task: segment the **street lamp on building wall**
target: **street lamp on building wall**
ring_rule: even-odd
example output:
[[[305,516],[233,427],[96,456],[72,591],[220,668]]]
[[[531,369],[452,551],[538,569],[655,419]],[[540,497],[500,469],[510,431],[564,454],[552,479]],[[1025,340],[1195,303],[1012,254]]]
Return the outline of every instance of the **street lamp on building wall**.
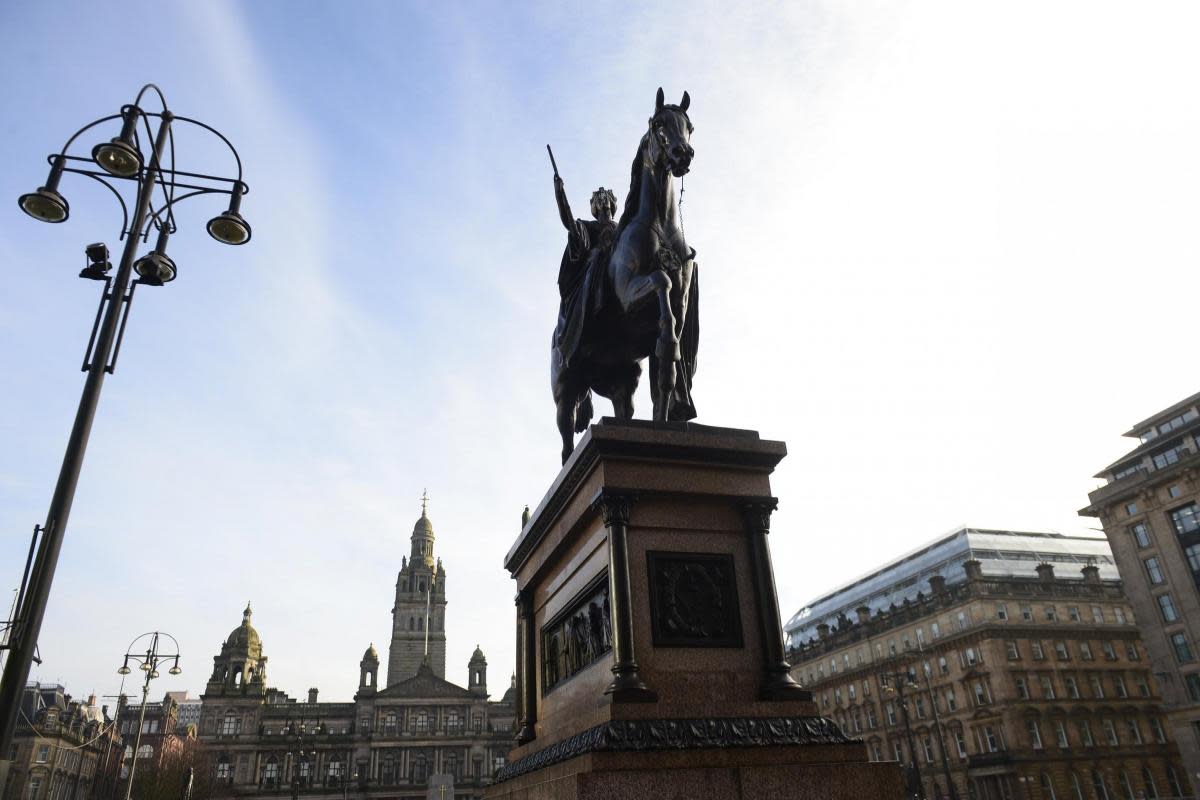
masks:
[[[125,800],[130,800],[138,758],[142,731],[146,710],[149,687],[152,680],[160,676],[159,667],[171,663],[168,672],[172,676],[181,674],[179,663],[180,657],[178,643],[173,636],[164,632],[154,631],[137,636],[127,649],[122,666],[116,671],[123,676],[129,675],[132,671],[130,667],[131,662],[145,673],[142,690],[142,699],[125,797]],[[174,647],[174,653],[160,651],[161,637],[169,638]],[[149,639],[142,645],[138,645],[141,641]],[[140,650],[144,645],[145,651]]]
[[[20,197],[17,204],[27,215],[42,222],[59,223],[67,221],[71,208],[59,188],[64,173],[79,174],[106,186],[118,200],[123,216],[119,239],[124,241],[123,252],[114,278],[106,245],[99,243],[86,247],[87,264],[79,276],[105,282],[83,365],[87,377],[45,523],[35,527],[13,615],[7,626],[9,655],[0,682],[0,786],[4,786],[20,700],[32,664],[52,582],[104,377],[113,372],[136,285],[161,286],[177,278],[177,265],[166,253],[169,238],[176,230],[175,206],[185,199],[206,195],[228,196],[226,209],[207,222],[208,233],[219,242],[237,246],[250,240],[252,230],[240,213],[241,200],[248,191],[239,156],[228,139],[207,124],[171,113],[160,90],[151,83],[141,89],[134,102],[121,108],[120,112],[89,123],[71,136],[61,150],[49,157],[50,172],[44,185]],[[173,127],[181,124],[193,125],[217,137],[231,151],[237,177],[220,177],[176,169]],[[72,148],[82,135],[102,126],[115,126],[119,120],[119,135],[96,144],[87,156],[72,153]],[[161,101],[162,111],[149,111],[139,105],[150,91]],[[157,232],[153,249],[135,260],[138,241],[147,242],[152,231]],[[135,196],[132,215],[120,188]]]
[[[906,781],[907,797],[916,800],[927,800],[920,771],[905,695],[906,690],[913,691],[919,688],[909,670],[904,672],[883,673],[879,675],[880,684],[885,692],[896,697],[901,713],[910,755],[910,761],[906,771]]]

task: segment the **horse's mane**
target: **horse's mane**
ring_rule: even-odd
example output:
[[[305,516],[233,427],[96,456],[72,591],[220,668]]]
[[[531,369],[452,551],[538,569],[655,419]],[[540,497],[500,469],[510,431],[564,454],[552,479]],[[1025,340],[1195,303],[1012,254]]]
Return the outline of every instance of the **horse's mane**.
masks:
[[[649,131],[642,136],[632,162],[630,187],[617,227],[614,241],[618,240],[623,230],[636,216],[639,210],[642,175],[642,164],[646,147],[648,143]]]

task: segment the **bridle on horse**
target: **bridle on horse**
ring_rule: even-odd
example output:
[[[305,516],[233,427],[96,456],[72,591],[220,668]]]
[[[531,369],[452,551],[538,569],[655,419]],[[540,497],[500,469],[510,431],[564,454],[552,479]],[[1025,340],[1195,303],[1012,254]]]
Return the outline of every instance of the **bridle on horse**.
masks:
[[[670,154],[670,146],[661,124],[656,124],[659,114],[657,113],[649,119],[649,133],[656,138],[663,153],[666,158],[669,173],[673,164],[673,160]],[[682,209],[684,198],[684,176],[679,177],[680,185],[679,198],[677,204],[677,211],[679,218],[680,233],[686,241],[686,233],[684,227],[684,219]],[[686,112],[681,109],[678,109],[687,119]],[[689,120],[688,125],[690,134],[691,125]]]

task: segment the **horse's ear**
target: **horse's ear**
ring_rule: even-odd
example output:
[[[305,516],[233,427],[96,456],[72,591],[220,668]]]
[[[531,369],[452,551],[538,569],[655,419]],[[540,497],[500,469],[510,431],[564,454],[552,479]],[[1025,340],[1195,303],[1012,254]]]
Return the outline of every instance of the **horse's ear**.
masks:
[[[685,112],[688,110],[690,103],[690,98],[688,93],[686,90],[683,92],[683,96],[679,106],[681,110]]]
[[[660,86],[657,91],[656,102],[656,106],[655,113],[661,111],[664,105],[664,94],[663,90]]]

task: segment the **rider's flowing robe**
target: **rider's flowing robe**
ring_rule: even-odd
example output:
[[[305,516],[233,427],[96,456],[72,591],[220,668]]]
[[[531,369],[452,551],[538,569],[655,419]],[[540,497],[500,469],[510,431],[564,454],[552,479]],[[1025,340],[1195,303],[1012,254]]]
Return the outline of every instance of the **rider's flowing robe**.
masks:
[[[603,288],[603,279],[617,224],[577,219],[568,236],[568,241],[562,257],[558,279],[560,294],[560,307],[558,320],[554,335],[554,345],[558,350],[564,368],[570,366],[578,351],[585,325],[600,305]]]

